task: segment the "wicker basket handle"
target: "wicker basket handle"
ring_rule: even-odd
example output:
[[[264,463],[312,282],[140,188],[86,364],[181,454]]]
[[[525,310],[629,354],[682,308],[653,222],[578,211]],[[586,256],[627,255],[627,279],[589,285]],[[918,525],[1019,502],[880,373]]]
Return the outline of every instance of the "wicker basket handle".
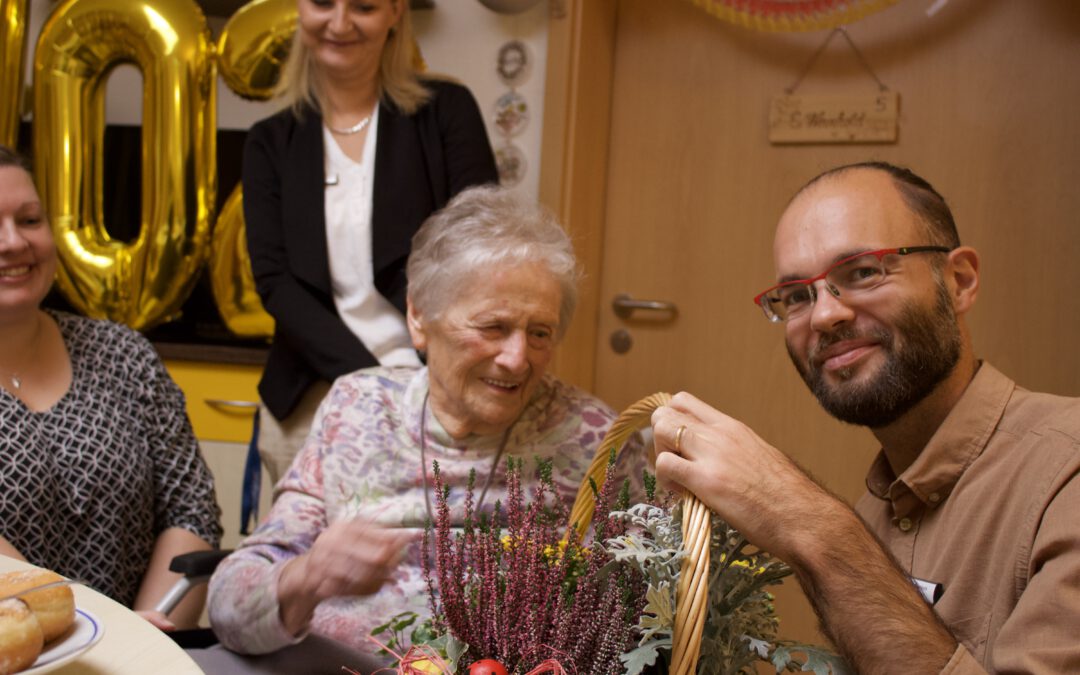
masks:
[[[687,554],[683,560],[679,579],[671,665],[669,672],[673,675],[692,675],[696,671],[707,608],[711,526],[710,511],[692,494],[688,493],[682,498],[683,520],[682,524],[683,546]],[[637,431],[650,425],[652,412],[671,401],[668,393],[656,393],[633,404],[617,418],[601,442],[579,489],[570,516],[570,528],[576,528],[579,537],[583,537],[592,521],[595,509],[595,500],[589,479],[602,488],[611,448],[620,453],[628,438]]]

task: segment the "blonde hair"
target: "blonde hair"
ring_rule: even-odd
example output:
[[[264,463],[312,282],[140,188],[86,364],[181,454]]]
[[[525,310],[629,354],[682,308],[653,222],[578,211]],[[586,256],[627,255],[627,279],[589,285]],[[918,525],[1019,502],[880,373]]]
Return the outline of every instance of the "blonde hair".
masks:
[[[412,114],[431,98],[431,92],[420,82],[418,65],[422,64],[412,27],[408,0],[389,0],[393,4],[401,6],[401,15],[396,25],[391,29],[381,55],[379,70],[380,99],[389,99],[403,114]],[[325,108],[323,96],[317,75],[315,64],[297,29],[275,93],[294,111],[298,118],[306,106],[321,111]]]

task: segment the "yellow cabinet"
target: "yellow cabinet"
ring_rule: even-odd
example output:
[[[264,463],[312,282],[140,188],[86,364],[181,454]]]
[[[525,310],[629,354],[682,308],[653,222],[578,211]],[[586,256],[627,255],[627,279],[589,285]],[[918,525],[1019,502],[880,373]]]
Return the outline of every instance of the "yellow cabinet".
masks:
[[[185,394],[187,411],[197,437],[202,441],[248,442],[251,435],[253,417],[258,404],[257,384],[261,376],[262,366],[179,360],[166,360],[165,364],[171,376]]]

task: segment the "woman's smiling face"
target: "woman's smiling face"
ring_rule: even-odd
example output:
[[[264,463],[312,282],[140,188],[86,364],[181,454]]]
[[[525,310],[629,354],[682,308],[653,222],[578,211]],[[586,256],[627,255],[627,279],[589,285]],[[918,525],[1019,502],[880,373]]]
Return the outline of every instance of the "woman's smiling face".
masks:
[[[377,72],[384,47],[390,31],[402,15],[398,3],[406,0],[299,0],[298,27],[301,39],[309,51],[312,59],[323,71],[333,76],[372,75]]]
[[[533,263],[521,265],[506,265],[474,273],[473,278],[462,284],[457,300],[432,319],[420,316],[410,302],[408,323],[416,348],[427,353],[430,382],[430,400],[433,413],[453,437],[461,438],[470,434],[489,435],[504,432],[523,411],[552,358],[558,333],[562,292],[559,282],[543,265]]]
[[[52,285],[56,270],[56,250],[50,227],[31,176],[19,166],[0,166],[0,312],[7,316],[36,310]]]

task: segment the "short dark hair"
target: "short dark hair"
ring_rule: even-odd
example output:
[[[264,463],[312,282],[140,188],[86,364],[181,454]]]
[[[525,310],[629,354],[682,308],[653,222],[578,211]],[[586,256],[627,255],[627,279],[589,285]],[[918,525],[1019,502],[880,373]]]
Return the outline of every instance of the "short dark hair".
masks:
[[[797,196],[821,180],[837,177],[849,171],[861,169],[880,171],[889,175],[908,208],[926,225],[930,244],[954,248],[961,245],[957,228],[951,211],[944,197],[926,180],[909,169],[881,161],[866,161],[839,166],[828,170],[816,176],[806,183],[796,194]]]
[[[20,168],[31,174],[31,166],[29,160],[17,151],[5,145],[0,144],[0,167],[12,166]]]

